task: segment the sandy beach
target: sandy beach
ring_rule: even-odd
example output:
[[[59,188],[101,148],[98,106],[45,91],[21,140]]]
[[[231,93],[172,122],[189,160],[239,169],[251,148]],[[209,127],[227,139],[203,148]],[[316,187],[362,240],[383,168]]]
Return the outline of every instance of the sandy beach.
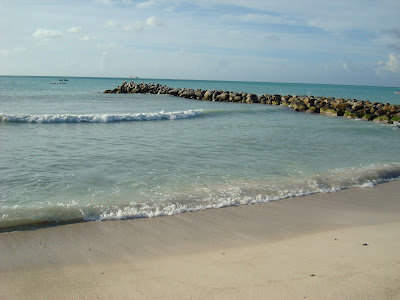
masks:
[[[0,233],[0,299],[261,299],[400,299],[400,238],[400,180],[370,188],[356,188],[329,194],[318,194],[262,204],[214,209],[159,218],[70,224],[33,230]]]

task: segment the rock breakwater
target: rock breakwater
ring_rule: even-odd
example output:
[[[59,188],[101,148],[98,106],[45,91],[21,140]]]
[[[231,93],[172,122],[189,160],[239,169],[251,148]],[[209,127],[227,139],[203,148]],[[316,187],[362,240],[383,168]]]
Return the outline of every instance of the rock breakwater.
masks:
[[[210,90],[179,88],[174,88],[163,85],[151,83],[137,83],[124,81],[121,85],[114,89],[104,91],[104,93],[133,93],[156,94],[166,94],[184,98],[209,101],[215,101],[245,103],[256,103],[274,105],[282,105],[287,106],[291,109],[297,111],[330,116],[343,116],[347,118],[352,118],[384,123],[400,123],[400,105],[392,105],[388,103],[373,102],[353,99],[338,99],[331,97],[298,96],[296,95],[275,95],[265,94],[259,95],[242,92],[234,92],[219,90]]]

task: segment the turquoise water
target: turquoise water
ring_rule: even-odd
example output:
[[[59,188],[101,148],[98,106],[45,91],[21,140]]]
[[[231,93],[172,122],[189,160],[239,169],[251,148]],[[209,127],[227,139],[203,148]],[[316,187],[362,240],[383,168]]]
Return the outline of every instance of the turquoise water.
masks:
[[[369,186],[400,177],[400,132],[398,127],[368,122],[293,112],[284,107],[255,104],[225,103],[191,100],[165,95],[101,94],[106,89],[113,89],[125,79],[105,78],[70,78],[66,84],[50,84],[59,78],[41,77],[0,77],[0,228],[48,222],[103,220],[158,216],[203,209],[270,201],[319,192],[330,192],[357,186]],[[156,82],[171,86],[277,94],[307,94],[338,97],[341,93],[349,93],[339,97],[364,99],[385,95],[386,102],[396,103],[392,88],[370,87],[232,82],[192,81],[142,79],[146,82]]]

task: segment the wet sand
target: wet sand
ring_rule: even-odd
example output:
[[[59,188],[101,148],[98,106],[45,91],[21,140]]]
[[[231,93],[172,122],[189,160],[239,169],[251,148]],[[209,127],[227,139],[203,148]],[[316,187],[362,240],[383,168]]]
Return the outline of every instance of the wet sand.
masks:
[[[318,194],[262,204],[214,209],[165,217],[119,221],[78,223],[26,231],[0,233],[0,299],[113,299],[124,297],[130,299],[400,299],[400,182],[396,181],[370,188],[357,188],[330,194]]]

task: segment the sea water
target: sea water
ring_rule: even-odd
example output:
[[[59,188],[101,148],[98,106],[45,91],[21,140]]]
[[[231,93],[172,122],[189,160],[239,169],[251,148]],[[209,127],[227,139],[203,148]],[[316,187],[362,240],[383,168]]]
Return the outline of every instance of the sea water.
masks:
[[[357,120],[294,112],[283,106],[214,102],[185,99],[168,95],[120,94],[102,94],[103,90],[116,88],[124,78],[70,78],[66,82],[50,77],[10,77],[2,76],[0,83],[0,230],[49,223],[153,217],[198,210],[244,204],[260,203],[316,193],[334,192],[346,188],[370,186],[400,177],[400,131],[397,125],[387,125]],[[184,87],[257,93],[328,96],[385,102],[399,104],[400,96],[394,94],[395,88],[276,83],[134,79],[140,82],[153,82],[175,87]],[[66,84],[48,84],[52,82],[61,82]]]

